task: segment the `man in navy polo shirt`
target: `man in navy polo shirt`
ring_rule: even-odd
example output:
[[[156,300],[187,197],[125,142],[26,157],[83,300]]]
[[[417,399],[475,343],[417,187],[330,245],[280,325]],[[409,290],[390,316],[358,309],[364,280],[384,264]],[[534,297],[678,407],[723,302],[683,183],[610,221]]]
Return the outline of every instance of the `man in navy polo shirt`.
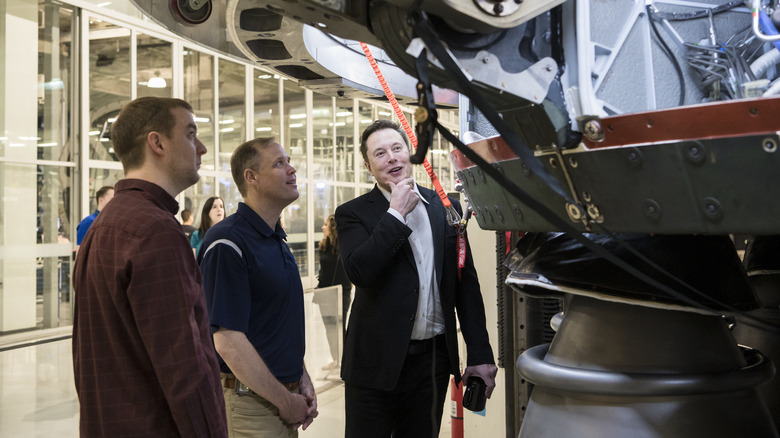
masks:
[[[239,206],[237,212],[215,225],[206,233],[199,257],[212,333],[220,365],[230,437],[253,436],[296,437],[298,426],[306,429],[317,415],[316,397],[312,383],[303,363],[305,349],[303,289],[297,265],[285,240],[286,234],[279,222],[281,211],[298,198],[296,171],[284,149],[271,138],[259,138],[240,145],[234,152],[231,159],[232,175],[244,200]]]

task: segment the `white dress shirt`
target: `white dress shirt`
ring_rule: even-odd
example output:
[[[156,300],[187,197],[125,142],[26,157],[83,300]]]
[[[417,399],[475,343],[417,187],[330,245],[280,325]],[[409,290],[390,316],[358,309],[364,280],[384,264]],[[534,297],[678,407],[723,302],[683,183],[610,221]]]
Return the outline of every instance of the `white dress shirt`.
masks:
[[[445,332],[443,312],[441,305],[438,285],[435,279],[434,256],[434,247],[430,221],[425,206],[429,202],[423,198],[415,183],[414,190],[422,202],[418,202],[413,211],[407,214],[406,220],[396,209],[389,208],[388,212],[400,221],[413,230],[409,238],[417,269],[419,281],[418,305],[411,337],[414,340],[424,340]],[[386,198],[390,200],[391,194],[378,186]]]

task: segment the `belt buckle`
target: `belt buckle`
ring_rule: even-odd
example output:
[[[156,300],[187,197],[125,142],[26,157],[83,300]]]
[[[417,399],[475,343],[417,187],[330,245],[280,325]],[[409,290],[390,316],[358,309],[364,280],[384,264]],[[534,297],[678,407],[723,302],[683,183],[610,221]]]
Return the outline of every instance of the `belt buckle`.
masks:
[[[240,396],[247,395],[255,394],[248,386],[236,379],[236,383],[235,388],[236,394]]]
[[[235,375],[226,373],[222,377],[223,384],[223,388],[234,389],[237,395],[241,396],[254,394],[254,392],[246,385],[239,380]]]

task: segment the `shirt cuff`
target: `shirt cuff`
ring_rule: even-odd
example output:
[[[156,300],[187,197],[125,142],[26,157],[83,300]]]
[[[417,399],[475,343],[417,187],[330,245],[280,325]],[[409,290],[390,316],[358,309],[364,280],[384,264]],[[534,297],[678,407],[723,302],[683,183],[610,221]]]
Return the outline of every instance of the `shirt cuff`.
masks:
[[[393,208],[389,208],[388,211],[391,215],[397,219],[402,223],[407,226],[407,222],[406,221],[400,213]]]

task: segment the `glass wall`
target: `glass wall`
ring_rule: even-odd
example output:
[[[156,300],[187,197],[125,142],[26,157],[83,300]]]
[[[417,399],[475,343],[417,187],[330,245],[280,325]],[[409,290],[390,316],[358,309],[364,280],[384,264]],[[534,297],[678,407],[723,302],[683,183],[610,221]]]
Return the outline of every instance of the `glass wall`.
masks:
[[[74,139],[70,104],[73,94],[74,61],[72,43],[74,24],[74,10],[55,4],[47,4],[42,7],[43,16],[39,19],[44,26],[38,30],[38,104],[36,184],[37,188],[35,281],[35,328],[49,328],[72,324],[71,300],[69,282],[71,266],[70,224],[78,218],[72,217],[75,168],[72,163]]]
[[[361,160],[355,161],[355,113],[355,102],[351,99],[336,98],[336,109],[334,123],[335,146],[334,155],[335,179],[339,181],[354,181],[355,169],[357,165],[359,171]]]
[[[307,123],[308,119],[307,114],[306,94],[304,90],[297,86],[297,84],[288,80],[283,80],[283,102],[284,106],[282,127],[283,133],[281,140],[283,145],[287,150],[297,170],[298,177],[306,177],[307,173],[306,153],[307,149]]]
[[[196,122],[198,126],[198,136],[208,149],[207,153],[202,156],[202,170],[215,170],[215,157],[216,151],[214,147],[215,105],[214,67],[215,57],[193,49],[187,48],[182,51],[184,71],[182,76],[184,92],[182,98],[188,102],[193,108]]]
[[[333,189],[329,182],[335,181],[336,153],[335,103],[333,98],[317,93],[313,93],[312,125],[313,139],[312,157],[313,211],[313,225],[315,230],[320,230],[327,216],[333,212],[331,208],[335,209],[332,203]]]
[[[369,100],[338,98],[315,93],[270,72],[171,36],[151,23],[121,14],[104,15],[51,0],[5,0],[0,3],[0,17],[6,25],[0,28],[0,235],[0,334],[72,325],[70,275],[72,271],[76,224],[96,209],[95,191],[125,177],[110,140],[111,125],[122,106],[138,96],[168,96],[184,98],[194,107],[199,136],[209,151],[203,156],[200,181],[177,196],[181,209],[190,209],[198,226],[204,201],[211,196],[222,197],[228,215],[235,212],[241,199],[229,169],[230,154],[241,143],[255,137],[275,137],[287,150],[297,171],[300,198],[284,211],[281,219],[307,289],[317,283],[317,242],[322,238],[321,225],[338,205],[372,189],[374,181],[364,167],[358,144],[361,131],[377,117],[395,118],[389,105]],[[429,157],[447,191],[452,189],[453,176],[446,155],[450,148],[438,138]],[[457,128],[457,114],[441,110],[440,120]],[[428,186],[427,177],[415,170],[420,183]],[[403,108],[409,119],[414,108]]]
[[[373,105],[366,103],[361,103],[358,107],[357,129],[360,134],[372,121],[376,119],[375,114],[375,109]],[[363,183],[373,183],[373,178],[364,165],[365,161],[361,152],[359,151],[360,147],[360,137],[358,133],[355,140],[358,151],[359,160],[357,166],[355,166],[360,168],[356,170],[359,176],[358,182]]]
[[[281,126],[280,101],[280,82],[279,77],[266,72],[254,70],[253,75],[253,83],[254,89],[252,94],[254,98],[254,137],[276,137],[280,142]]]
[[[72,226],[75,216],[73,208],[75,165],[72,101],[74,88],[75,55],[73,51],[75,20],[74,9],[53,3],[7,0],[0,3],[0,154],[0,333],[70,325],[70,299],[67,286],[72,247],[70,243]]]
[[[89,71],[88,75],[89,89],[90,151],[90,160],[118,161],[110,139],[110,126],[122,106],[131,100],[132,89],[130,61],[130,30],[93,17],[89,22]]]
[[[219,90],[218,94],[219,116],[219,170],[230,172],[230,156],[237,146],[244,142],[246,138],[245,124],[246,118],[245,106],[246,102],[245,69],[244,65],[220,59],[219,64]]]
[[[137,55],[137,97],[149,96],[166,97],[173,97],[173,43],[143,34],[138,34],[136,47]]]

